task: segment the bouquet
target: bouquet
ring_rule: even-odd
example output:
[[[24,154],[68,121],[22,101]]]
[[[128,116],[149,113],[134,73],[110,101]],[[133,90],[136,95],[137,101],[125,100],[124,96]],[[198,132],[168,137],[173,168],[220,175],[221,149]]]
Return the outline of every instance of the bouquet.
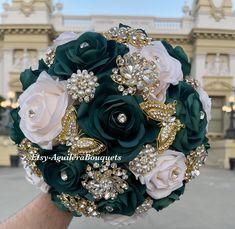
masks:
[[[11,112],[13,122],[10,129],[10,136],[18,146],[18,152],[22,159],[27,179],[43,191],[50,193],[52,201],[61,209],[72,212],[75,216],[98,217],[113,224],[126,225],[145,215],[149,209],[162,210],[178,199],[183,193],[186,185],[190,180],[199,175],[199,168],[205,161],[209,147],[208,140],[206,136],[211,104],[209,97],[196,80],[190,77],[190,63],[182,48],[178,46],[174,48],[165,41],[152,40],[143,29],[136,29],[120,24],[119,28],[115,26],[105,33],[87,32],[80,34],[69,32],[61,34],[47,52],[44,59],[39,60],[38,70],[26,69],[20,76],[23,92],[18,99],[19,107]]]

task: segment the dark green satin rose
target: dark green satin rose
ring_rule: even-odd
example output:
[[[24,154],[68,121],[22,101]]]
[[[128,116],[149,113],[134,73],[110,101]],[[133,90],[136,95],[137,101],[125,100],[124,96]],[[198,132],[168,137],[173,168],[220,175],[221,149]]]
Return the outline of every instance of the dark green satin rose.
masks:
[[[17,144],[20,144],[25,137],[19,126],[20,121],[20,117],[18,113],[20,109],[19,108],[11,110],[10,114],[12,119],[12,121],[9,126],[9,135],[12,140]]]
[[[175,202],[175,201],[180,199],[179,197],[183,194],[185,189],[185,185],[180,188],[174,191],[168,196],[164,198],[156,200],[153,201],[153,206],[152,204],[153,208],[154,208],[158,211],[159,211],[167,207],[171,204]]]
[[[86,103],[81,104],[78,109],[78,123],[84,133],[93,138],[101,140],[108,147],[107,155],[112,156],[118,155],[122,157],[120,162],[128,162],[136,157],[145,143],[154,143],[158,130],[158,126],[153,122],[147,119],[138,104],[142,101],[141,97],[135,96],[122,96],[118,91],[116,85],[111,83],[107,84],[105,83],[98,87],[97,89],[94,100],[88,104]],[[124,116],[124,120],[120,120],[121,116]]]
[[[187,76],[189,76],[191,71],[191,64],[190,64],[187,56],[182,47],[178,46],[177,45],[174,49],[168,42],[164,41],[162,41],[162,43],[167,50],[169,54],[170,55],[174,58],[180,61],[182,70],[184,77]]]
[[[200,145],[204,143],[206,134],[207,118],[198,94],[190,85],[185,82],[181,82],[175,86],[171,85],[168,89],[167,94],[166,103],[173,103],[175,100],[177,103],[176,116],[186,127],[181,129],[177,134],[175,139],[171,147],[176,150],[184,153],[185,154],[189,154],[191,150],[195,149]],[[204,118],[200,118],[202,111],[204,115]]]
[[[75,195],[79,193],[79,189],[82,187],[80,181],[81,174],[85,173],[85,166],[81,160],[76,160],[62,159],[63,156],[68,156],[67,152],[68,148],[64,146],[58,146],[53,148],[53,151],[48,151],[46,150],[40,153],[41,158],[36,163],[42,174],[46,183],[57,191],[61,193],[67,193],[65,194]],[[45,161],[44,160],[43,155],[52,158]]]
[[[65,80],[69,78],[73,74],[71,73],[76,73],[78,69],[83,70],[93,71],[99,79],[105,77],[110,80],[109,76],[113,68],[116,67],[116,59],[118,55],[123,55],[130,50],[124,45],[113,41],[108,41],[105,37],[98,33],[92,32],[86,32],[77,39],[70,42],[57,47],[56,51],[56,55],[53,63],[49,70],[49,74],[56,75]]]
[[[47,71],[48,69],[48,67],[42,58],[40,61],[39,59],[39,64],[38,69],[33,71],[32,68],[27,69],[23,72],[20,75],[20,79],[22,86],[23,91],[27,89],[28,87],[34,83],[35,83],[39,76],[42,71]]]
[[[115,214],[125,215],[128,216],[132,216],[135,212],[137,207],[141,205],[144,201],[145,200],[144,195],[144,194],[146,190],[146,186],[137,181],[134,176],[129,175],[131,176],[128,181],[129,185],[129,189],[122,194],[119,194],[113,201],[112,199],[108,200],[104,200],[104,199],[100,200],[97,204],[97,210],[100,212]],[[112,208],[113,210],[112,212],[108,212],[106,208]]]

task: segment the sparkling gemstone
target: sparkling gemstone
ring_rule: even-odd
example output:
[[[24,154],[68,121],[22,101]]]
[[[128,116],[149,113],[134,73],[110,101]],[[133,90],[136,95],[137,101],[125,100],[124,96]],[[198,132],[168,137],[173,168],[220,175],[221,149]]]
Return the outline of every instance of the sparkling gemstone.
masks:
[[[201,120],[205,118],[205,113],[202,111],[200,111],[200,118]]]
[[[28,113],[29,118],[33,118],[36,114],[33,110],[29,110]]]
[[[90,45],[86,42],[84,42],[80,44],[80,48],[82,49],[88,47]]]
[[[121,113],[117,116],[117,120],[121,123],[125,123],[127,120],[127,116],[125,115],[127,114]]]
[[[65,181],[68,179],[68,176],[66,172],[64,171],[62,171],[61,174],[61,178],[64,182]]]
[[[114,208],[113,210],[113,207],[109,206],[106,206],[106,210],[109,212],[113,212]]]
[[[94,168],[99,168],[99,163],[95,162],[93,165]]]

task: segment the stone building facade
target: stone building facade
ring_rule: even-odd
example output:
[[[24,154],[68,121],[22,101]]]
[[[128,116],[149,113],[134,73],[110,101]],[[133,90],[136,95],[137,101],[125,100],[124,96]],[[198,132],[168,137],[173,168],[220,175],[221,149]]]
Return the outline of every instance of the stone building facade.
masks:
[[[95,31],[102,32],[107,30],[111,27],[116,26],[120,23],[127,24],[135,28],[142,28],[155,39],[164,39],[171,42],[174,45],[181,45],[186,51],[192,64],[192,69],[191,76],[195,78],[201,83],[212,99],[212,120],[209,129],[209,133],[211,137],[219,138],[223,137],[228,126],[228,119],[227,115],[223,113],[221,108],[227,101],[235,84],[235,15],[231,0],[194,0],[192,6],[186,5],[182,6],[183,16],[180,18],[169,18],[130,16],[107,16],[103,15],[91,16],[77,16],[65,15],[62,13],[63,5],[59,2],[53,5],[51,0],[12,0],[12,2],[4,1],[3,6],[3,11],[0,16],[0,95],[7,96],[8,91],[13,91],[17,93],[21,93],[21,88],[19,80],[19,75],[22,70],[31,66],[35,69],[38,58],[43,58],[46,50],[56,36],[62,32],[67,31],[81,32],[90,30]]]

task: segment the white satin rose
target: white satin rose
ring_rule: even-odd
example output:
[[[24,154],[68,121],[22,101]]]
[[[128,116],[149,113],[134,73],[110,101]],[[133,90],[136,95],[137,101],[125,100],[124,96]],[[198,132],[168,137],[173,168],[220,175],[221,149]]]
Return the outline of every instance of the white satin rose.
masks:
[[[114,214],[105,214],[101,216],[105,223],[108,223],[114,226],[119,226],[119,227],[123,226],[127,226],[136,223],[137,220],[139,219],[143,219],[147,215],[146,213],[138,214],[135,213],[133,216],[129,216]]]
[[[183,73],[181,69],[181,63],[176,59],[170,56],[163,44],[159,41],[154,41],[149,45],[145,46],[141,49],[138,49],[130,45],[129,47],[130,51],[130,53],[139,52],[144,57],[148,60],[155,62],[158,68],[159,73],[160,87],[156,89],[154,93],[150,94],[150,99],[157,100],[161,102],[165,102],[166,92],[170,84],[176,85],[181,81],[183,80]]]
[[[62,126],[61,121],[65,113],[66,109],[68,105],[68,95],[66,87],[66,81],[59,81],[55,80],[49,75],[44,71],[39,75],[39,76],[36,82],[29,87],[24,92],[19,98],[18,102],[20,106],[19,116],[21,117],[20,123],[20,127],[26,138],[32,142],[38,144],[41,148],[51,150],[52,148],[52,143],[53,139],[59,135],[62,130]]]
[[[78,34],[73,32],[65,32],[61,34],[53,41],[53,46],[51,47],[56,48],[58,46],[62,45],[74,40],[78,39],[78,37],[82,34]]]
[[[141,183],[146,185],[147,190],[145,191],[154,199],[160,199],[170,195],[173,191],[178,189],[183,186],[183,182],[185,175],[186,169],[187,167],[185,163],[186,159],[183,153],[171,150],[167,150],[163,152],[165,153],[160,154],[157,159],[156,166],[153,170],[146,174],[142,175],[134,173],[137,179],[139,179]]]
[[[200,86],[196,88],[197,93],[198,92],[200,100],[202,104],[204,110],[206,114],[207,120],[207,128],[208,130],[208,126],[210,119],[211,121],[211,105],[212,107],[211,99],[205,91],[205,90]]]
[[[40,189],[43,193],[48,193],[48,192],[50,188],[51,187],[47,185],[43,179],[43,177],[39,177],[34,174],[32,170],[28,165],[26,162],[22,161],[22,163],[26,173],[25,176],[26,180],[31,184],[35,186]]]

